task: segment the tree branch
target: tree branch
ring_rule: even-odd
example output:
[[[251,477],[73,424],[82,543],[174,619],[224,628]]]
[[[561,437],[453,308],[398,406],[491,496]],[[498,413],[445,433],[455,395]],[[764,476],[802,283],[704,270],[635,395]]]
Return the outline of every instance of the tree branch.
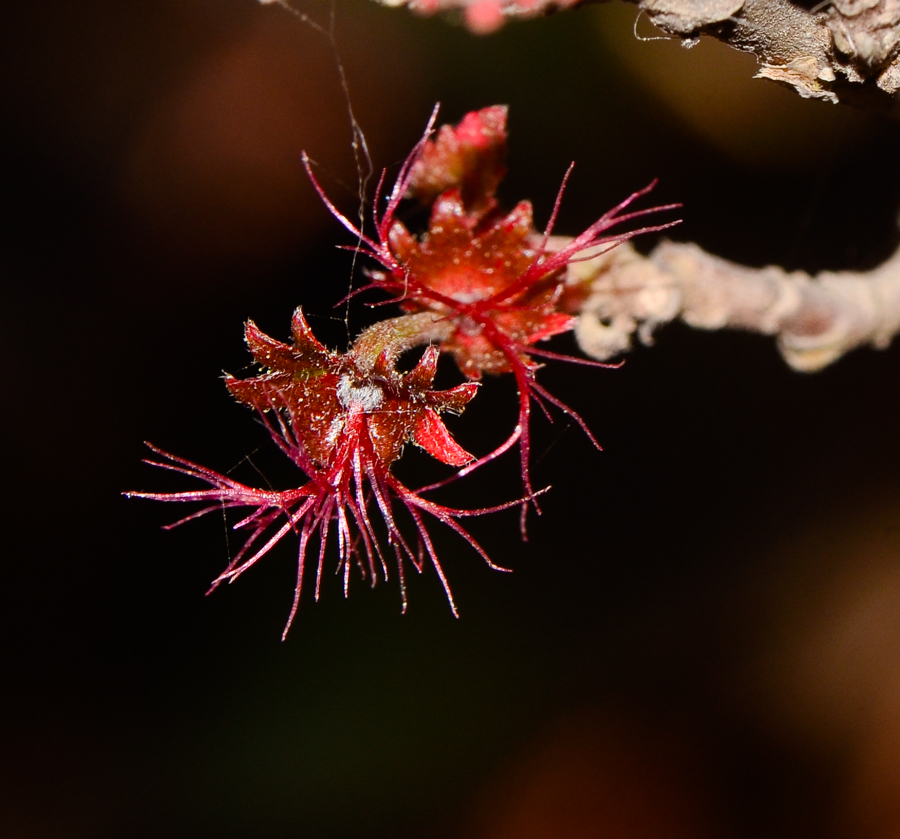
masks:
[[[859,85],[870,80],[883,92],[892,95],[900,92],[900,0],[826,0],[811,11],[785,0],[628,0],[636,4],[660,30],[681,38],[685,46],[694,46],[701,34],[710,35],[737,49],[755,54],[760,62],[759,76],[790,86],[803,97],[837,102],[840,97],[860,101]],[[532,17],[581,4],[582,0],[380,0],[387,6],[405,6],[424,14],[450,10],[461,12],[471,30],[485,34],[500,27],[508,17]],[[861,98],[866,105],[896,111],[896,100],[876,95]]]
[[[659,325],[678,318],[692,326],[705,329],[740,329],[776,336],[779,351],[794,369],[807,372],[820,370],[853,348],[866,345],[884,349],[900,329],[900,249],[880,267],[868,272],[823,272],[814,277],[802,272],[789,273],[778,267],[748,268],[708,254],[696,245],[663,242],[647,257],[640,255],[627,243],[599,257],[571,265],[568,284],[575,298],[586,289],[590,290],[580,309],[575,335],[584,353],[603,361],[630,349],[635,333],[644,344],[652,343],[652,333]]]

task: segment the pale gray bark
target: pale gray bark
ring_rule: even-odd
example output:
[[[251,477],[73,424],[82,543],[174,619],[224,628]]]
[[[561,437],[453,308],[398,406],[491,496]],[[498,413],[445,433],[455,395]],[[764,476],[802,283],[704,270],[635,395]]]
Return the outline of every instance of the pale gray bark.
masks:
[[[631,348],[635,336],[644,343],[651,343],[653,330],[675,318],[701,329],[741,329],[774,336],[784,359],[795,369],[806,372],[817,371],[858,346],[886,348],[900,329],[900,249],[886,262],[871,272],[824,272],[814,277],[802,272],[787,272],[778,267],[749,268],[709,255],[696,245],[663,242],[646,258],[626,244],[596,258],[569,266],[571,284],[590,283],[590,294],[582,307],[575,333],[582,351],[599,360],[612,359]]]
[[[635,3],[660,30],[681,38],[686,47],[695,44],[701,34],[710,35],[740,50],[755,54],[760,64],[759,76],[790,86],[802,96],[836,102],[841,98],[854,98],[854,88],[869,80],[888,95],[900,92],[900,0],[826,0],[812,11],[785,0],[628,0]],[[506,18],[531,17],[578,5],[582,0],[379,0],[386,5],[406,7],[423,14],[452,10],[461,12],[471,28],[484,33],[498,27]],[[886,99],[881,105],[889,110],[894,104]]]

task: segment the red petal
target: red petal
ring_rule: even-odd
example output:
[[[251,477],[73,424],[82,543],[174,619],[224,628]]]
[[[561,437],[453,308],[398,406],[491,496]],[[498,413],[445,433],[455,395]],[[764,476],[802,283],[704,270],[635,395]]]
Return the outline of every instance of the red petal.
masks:
[[[462,466],[472,461],[474,457],[455,442],[437,413],[431,408],[426,408],[414,434],[414,442],[437,459],[451,466]]]
[[[415,391],[426,391],[432,384],[436,375],[439,353],[438,348],[431,344],[425,351],[415,368],[404,377],[404,382],[406,386]]]
[[[281,373],[275,373],[243,380],[237,379],[229,374],[225,375],[225,383],[230,393],[239,403],[253,407],[265,412],[273,408],[281,407],[284,403],[284,396],[291,383],[291,379],[289,375]]]
[[[516,206],[502,221],[498,226],[503,232],[517,239],[523,239],[531,232],[533,224],[533,211],[531,201],[524,200],[519,202]]]
[[[328,355],[328,351],[314,336],[302,312],[302,308],[298,307],[293,314],[291,329],[293,338],[294,350],[304,356]]]
[[[453,231],[469,231],[468,220],[460,193],[457,188],[452,188],[441,194],[434,203],[429,223],[429,229],[432,234],[439,234],[448,235]],[[439,227],[439,231],[434,229]]]
[[[251,319],[245,323],[245,340],[256,362],[263,367],[270,369],[282,369],[289,368],[295,365],[294,354],[289,346],[272,338],[261,331]]]
[[[505,143],[506,139],[506,121],[508,110],[507,106],[491,106],[480,110],[467,113],[463,118],[456,129],[456,139],[461,146],[471,146],[483,152]]]
[[[426,143],[412,170],[408,195],[417,198],[426,205],[434,201],[437,196],[453,187],[459,188],[467,209],[481,215],[495,205],[494,193],[505,172],[507,107],[493,106],[466,114],[457,127],[445,125],[440,128],[435,139]]]
[[[410,233],[403,223],[399,221],[395,221],[389,229],[388,237],[388,241],[391,251],[399,260],[404,261],[408,259],[410,255],[416,251],[418,247],[418,242],[414,236]]]
[[[528,343],[534,343],[552,336],[570,331],[574,326],[576,319],[575,317],[562,313],[552,313],[542,319],[540,327],[528,337]]]
[[[476,394],[480,386],[475,382],[467,382],[450,389],[442,391],[432,391],[426,394],[427,401],[439,412],[448,411],[455,414],[460,414],[468,403]]]

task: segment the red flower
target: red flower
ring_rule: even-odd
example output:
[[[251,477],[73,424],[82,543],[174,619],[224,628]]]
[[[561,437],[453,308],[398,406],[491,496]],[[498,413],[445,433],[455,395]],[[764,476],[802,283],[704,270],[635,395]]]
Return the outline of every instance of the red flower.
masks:
[[[438,129],[435,139],[424,144],[409,173],[407,197],[416,197],[427,206],[448,189],[458,187],[469,210],[487,212],[496,206],[495,191],[506,172],[506,122],[508,110],[506,106],[494,106],[466,114],[457,126],[444,125]]]
[[[596,364],[541,349],[536,344],[573,328],[572,303],[579,289],[566,286],[567,265],[641,233],[665,229],[670,223],[614,234],[613,227],[668,207],[628,211],[653,185],[630,196],[573,239],[561,243],[550,238],[568,174],[543,234],[533,227],[531,203],[521,201],[508,215],[500,212],[494,192],[505,172],[506,108],[497,106],[468,114],[457,127],[443,126],[432,142],[433,115],[425,133],[403,165],[385,203],[382,199],[384,174],[376,190],[373,215],[375,232],[371,238],[335,209],[318,184],[304,154],[304,164],[317,191],[335,217],[358,238],[359,247],[381,264],[366,287],[387,291],[406,313],[367,328],[344,354],[329,350],[314,338],[299,308],[293,317],[291,345],[264,335],[251,321],[246,326],[246,340],[261,373],[245,380],[227,376],[226,384],[237,401],[257,409],[274,442],[305,476],[299,487],[279,491],[255,488],[150,446],[161,459],[148,463],[204,481],[208,488],[172,493],[127,493],[165,502],[202,502],[204,506],[175,525],[222,509],[241,508],[248,512],[234,527],[248,533],[240,551],[211,587],[238,578],[292,531],[299,537],[297,581],[286,632],[298,608],[309,551],[316,557],[316,599],[320,593],[327,543],[333,530],[346,597],[353,562],[374,586],[379,571],[388,578],[387,548],[392,548],[406,610],[405,561],[421,572],[427,557],[440,577],[454,614],[457,609],[424,521],[425,512],[454,530],[496,569],[457,519],[522,505],[523,534],[527,502],[535,502],[528,471],[530,411],[534,401],[546,412],[553,405],[574,419],[596,444],[581,417],[536,382],[542,358]],[[442,462],[458,469],[457,478],[519,444],[525,499],[491,508],[462,510],[436,504],[413,492],[390,471],[408,444],[417,445]],[[453,440],[440,415],[461,412],[474,395],[483,374],[513,373],[519,392],[519,417],[514,431],[494,452],[476,460]],[[396,216],[401,201],[408,196],[432,208],[427,232],[415,237]],[[442,392],[433,389],[439,351],[451,352],[468,382]],[[415,369],[398,373],[395,364],[402,351],[428,344]],[[412,523],[405,536],[396,517],[402,506]]]
[[[591,257],[641,233],[663,230],[677,221],[619,233],[609,233],[615,227],[645,215],[678,206],[668,205],[627,212],[630,205],[653,189],[654,183],[628,197],[559,249],[550,249],[550,237],[571,166],[564,179],[547,227],[542,234],[534,229],[531,204],[523,200],[507,216],[499,213],[494,193],[504,170],[506,108],[497,106],[468,114],[456,128],[442,126],[435,141],[430,140],[434,114],[423,137],[402,166],[383,211],[379,214],[384,174],[376,194],[373,214],[376,236],[370,239],[335,208],[314,178],[307,159],[303,159],[314,186],[333,215],[356,236],[365,249],[385,270],[371,272],[371,287],[386,291],[409,312],[431,312],[447,322],[439,347],[453,354],[463,374],[477,380],[485,373],[514,373],[519,390],[519,421],[505,444],[475,465],[495,457],[519,441],[522,475],[527,495],[533,496],[528,472],[529,422],[532,399],[545,410],[552,404],[577,422],[596,446],[596,442],[580,416],[537,384],[534,373],[542,366],[534,358],[556,359],[597,366],[607,366],[535,348],[534,344],[572,329],[575,319],[563,306],[567,266],[589,249]],[[413,196],[433,205],[428,230],[417,239],[395,215],[402,197]]]
[[[200,501],[209,505],[170,527],[223,508],[249,508],[251,512],[233,527],[250,532],[240,551],[211,587],[234,580],[262,558],[292,530],[299,535],[298,572],[293,605],[285,629],[286,635],[298,607],[310,542],[317,540],[316,600],[319,596],[328,534],[334,524],[345,596],[348,590],[351,565],[354,560],[374,586],[379,564],[386,580],[388,569],[383,542],[369,512],[376,508],[383,519],[386,543],[393,547],[405,611],[404,556],[421,573],[426,554],[440,577],[454,614],[456,610],[447,581],[421,515],[428,513],[461,535],[495,569],[485,553],[457,521],[459,517],[479,515],[514,506],[509,504],[487,509],[459,510],[430,502],[403,485],[389,470],[410,442],[447,464],[459,467],[474,459],[452,439],[439,414],[461,413],[478,388],[470,382],[445,391],[431,390],[439,355],[436,347],[428,347],[416,367],[403,375],[392,367],[403,341],[401,333],[394,343],[388,341],[389,321],[364,332],[351,350],[343,354],[328,350],[316,340],[298,308],[292,322],[292,346],[263,334],[251,321],[246,326],[246,340],[256,362],[265,370],[261,375],[245,380],[227,377],[228,388],[238,401],[257,409],[276,444],[302,471],[308,480],[299,488],[277,491],[248,487],[223,475],[150,446],[165,461],[146,462],[205,481],[211,488],[177,493],[132,492],[127,495],[169,502]],[[396,524],[394,502],[401,503],[413,521],[416,544],[412,546]],[[402,333],[402,323],[393,330]]]

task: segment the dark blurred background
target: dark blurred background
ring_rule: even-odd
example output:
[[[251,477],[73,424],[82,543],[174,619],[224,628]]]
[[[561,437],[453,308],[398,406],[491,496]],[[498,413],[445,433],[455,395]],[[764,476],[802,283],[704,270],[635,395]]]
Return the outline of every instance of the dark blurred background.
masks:
[[[300,169],[302,148],[319,162],[323,186],[352,214],[355,179],[347,110],[329,41],[278,8],[243,0],[86,0],[19,4],[5,10],[2,49],[2,327],[6,498],[0,616],[3,637],[0,829],[2,837],[217,837],[660,839],[900,836],[900,351],[858,351],[817,376],[790,372],[768,338],[668,327],[616,371],[551,365],[540,381],[584,416],[605,449],[599,454],[566,418],[534,418],[534,483],[553,486],[522,544],[514,512],[471,522],[471,531],[513,575],[494,574],[453,534],[432,528],[462,615],[453,620],[433,571],[413,580],[406,617],[394,581],[371,590],[356,578],[347,602],[331,578],[318,605],[307,595],[286,644],[278,640],[292,598],[295,552],[286,544],[233,586],[203,595],[230,555],[225,526],[214,516],[167,533],[159,528],[182,511],[120,497],[123,490],[188,488],[140,463],[143,439],[224,472],[251,459],[286,482],[250,412],[229,401],[220,371],[245,372],[244,318],[284,339],[293,307],[303,304],[316,331],[337,346],[347,337],[335,304],[349,284],[348,237],[321,206]],[[439,99],[445,121],[494,102],[510,105],[510,173],[501,190],[507,204],[528,196],[544,222],[568,162],[578,161],[556,230],[574,234],[627,194],[659,176],[658,201],[683,201],[685,224],[673,233],[732,260],[811,271],[871,268],[896,248],[900,182],[899,125],[751,80],[755,62],[710,42],[686,52],[676,42],[635,40],[632,7],[605,5],[511,26],[482,39],[451,21],[345,0],[335,4],[337,43],[375,165],[397,168]],[[516,410],[510,382],[492,380],[452,431],[471,451],[486,452],[510,431]],[[466,505],[498,503],[520,492],[514,456],[442,497]],[[428,459],[412,452],[399,467],[412,487],[430,479]],[[360,302],[351,309],[352,333],[374,316]],[[325,23],[331,5],[311,1],[299,8]]]

